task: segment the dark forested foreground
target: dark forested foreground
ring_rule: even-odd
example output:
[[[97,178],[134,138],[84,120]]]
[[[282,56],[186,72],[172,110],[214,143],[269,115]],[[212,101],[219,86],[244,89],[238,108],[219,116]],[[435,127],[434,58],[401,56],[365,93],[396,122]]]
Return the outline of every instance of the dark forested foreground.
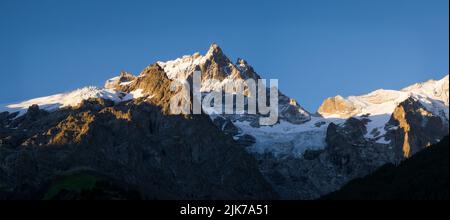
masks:
[[[339,190],[328,195],[322,198],[335,200],[348,199],[383,199],[399,199],[404,200],[408,199],[419,200],[439,200],[443,199],[448,200],[449,196],[449,156],[448,135],[438,143],[429,147],[406,160],[397,166],[390,164],[384,165],[375,172],[363,178],[355,179],[351,181]]]

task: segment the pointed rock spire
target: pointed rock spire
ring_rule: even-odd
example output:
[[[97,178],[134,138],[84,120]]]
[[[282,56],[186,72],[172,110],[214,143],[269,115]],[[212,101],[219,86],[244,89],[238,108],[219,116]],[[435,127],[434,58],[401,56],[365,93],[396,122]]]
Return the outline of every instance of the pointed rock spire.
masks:
[[[223,53],[222,49],[220,48],[218,44],[214,43],[212,43],[209,48],[208,52],[206,53],[205,58],[212,60],[213,60],[217,63],[221,64],[222,65],[228,65],[229,62],[230,64],[230,61],[227,56]]]
[[[219,53],[223,54],[222,50],[219,46],[219,45],[213,42],[210,46],[208,50],[207,54],[219,54]]]
[[[247,61],[241,58],[238,58],[236,64],[237,65],[243,66],[247,66],[248,65]]]

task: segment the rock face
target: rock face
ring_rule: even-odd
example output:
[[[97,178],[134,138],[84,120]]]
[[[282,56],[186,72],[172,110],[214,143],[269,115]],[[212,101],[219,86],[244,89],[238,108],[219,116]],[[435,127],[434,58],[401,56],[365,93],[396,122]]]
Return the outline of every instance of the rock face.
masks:
[[[425,82],[412,85],[398,91],[392,90],[377,90],[366,95],[343,98],[339,96],[326,99],[317,112],[326,118],[338,118],[345,119],[349,117],[357,117],[361,118],[366,117],[371,121],[367,124],[368,132],[365,138],[384,144],[388,144],[395,148],[402,149],[398,157],[408,157],[422,149],[423,147],[434,143],[448,133],[448,122],[449,118],[448,103],[449,103],[448,75],[440,80],[430,80]]]
[[[336,97],[327,98],[319,108],[318,111],[319,114],[325,117],[332,117],[337,115],[348,118],[352,116],[357,109],[355,105],[352,103],[346,100],[341,96],[334,96]]]
[[[417,100],[413,98],[409,98],[400,104],[395,110],[387,126],[392,127],[396,127],[399,129],[392,129],[387,134],[389,139],[393,141],[396,149],[401,149],[400,156],[407,158],[423,149],[423,148],[435,143],[448,133],[448,122],[443,118],[436,115],[429,111]]]
[[[301,199],[312,199],[339,189],[342,185],[355,178],[366,176],[381,166],[387,163],[397,164],[438,141],[449,133],[448,120],[448,106],[444,106],[448,101],[440,99],[448,97],[448,87],[445,88],[447,77],[439,81],[430,81],[409,87],[399,92],[393,91],[386,92],[380,90],[358,99],[354,97],[346,99],[339,96],[327,99],[318,111],[322,116],[331,118],[340,117],[345,119],[327,124],[327,131],[325,137],[326,143],[323,149],[315,150],[307,150],[299,157],[290,156],[278,157],[268,153],[257,156],[262,171],[277,192],[284,198]],[[362,104],[361,100],[365,100],[366,104]],[[424,97],[425,92],[430,95]],[[379,109],[382,105],[386,109]]]
[[[448,200],[449,196],[449,150],[448,135],[439,142],[403,161],[399,165],[387,164],[378,169],[373,173],[363,178],[359,178],[351,181],[339,190],[323,197],[322,199],[331,200]]]
[[[414,97],[425,105],[429,105],[430,109],[436,109],[443,110],[443,112],[438,114],[447,118],[448,118],[448,109],[443,108],[448,105],[449,95],[448,76],[447,74],[446,76],[439,80],[431,80],[421,83],[417,83],[397,91],[398,90],[385,90],[381,89],[362,96],[350,96],[346,98],[339,96],[326,99],[318,109],[318,113],[327,118],[329,117],[346,118],[367,114],[372,115],[391,114],[400,103],[411,97]]]
[[[365,125],[366,121],[350,118],[343,125],[329,124],[326,134],[326,148],[317,150],[306,150],[301,157],[290,156],[286,157],[277,157],[269,153],[255,155],[259,161],[261,171],[269,181],[282,198],[289,199],[314,199],[336,190],[351,179],[364,176],[370,173],[380,166],[386,163],[395,161],[394,150],[387,145],[383,145],[368,141],[364,137],[366,130]]]
[[[216,44],[212,44],[210,48],[205,57],[204,62],[199,62],[199,69],[201,70],[203,79],[213,79],[221,81],[225,79],[225,78],[229,76],[234,78],[241,77],[240,73],[236,66],[232,64],[230,60],[225,55],[220,47]]]
[[[294,199],[303,198],[311,199],[336,190],[350,180],[368,175],[379,167],[387,163],[397,164],[438,141],[449,133],[448,120],[448,107],[444,104],[449,102],[441,99],[448,97],[448,87],[445,88],[447,77],[439,81],[430,81],[408,87],[399,92],[393,91],[388,92],[380,90],[365,96],[345,99],[339,96],[327,99],[318,111],[322,116],[331,118],[340,117],[345,119],[327,124],[327,131],[325,137],[326,143],[324,149],[314,150],[307,150],[299,157],[290,156],[278,157],[268,153],[257,155],[261,169],[275,189],[283,198],[290,198]],[[363,106],[361,99],[365,101]],[[428,96],[424,97],[427,92]]]
[[[157,62],[157,64],[163,68],[169,79],[188,79],[196,70],[201,72],[202,76],[202,85],[201,90],[204,96],[205,95],[212,91],[221,89],[227,81],[228,82],[235,80],[242,80],[253,79],[257,80],[261,78],[249,64],[244,60],[239,58],[236,63],[232,63],[229,58],[225,55],[220,47],[216,44],[212,44],[206,54],[203,56],[197,53],[174,60],[165,62]],[[289,123],[301,124],[310,120],[311,118],[310,113],[308,112],[299,105],[297,103],[293,104],[290,98],[278,91],[279,107],[279,118],[291,122]],[[259,126],[258,120],[259,116],[251,115],[246,115],[243,117],[238,117],[230,116],[229,119],[236,122],[236,118],[247,121],[253,125],[251,126]],[[244,96],[255,95],[257,94],[250,94],[247,88],[244,92]]]
[[[102,99],[92,99],[86,100],[76,107],[58,110],[49,114],[35,106],[30,107],[27,113],[12,120],[8,119],[9,114],[2,113],[2,123],[7,125],[1,133],[0,158],[0,181],[3,194],[17,198],[42,198],[42,189],[57,176],[75,170],[92,170],[103,175],[137,187],[145,199],[260,199],[277,197],[259,171],[255,160],[229,136],[220,132],[207,115],[177,116],[166,114],[167,100],[171,94],[167,85],[170,81],[158,65],[153,65],[142,73],[143,77],[129,85],[129,90],[141,89],[146,93],[151,93],[155,98],[142,97],[125,102],[117,103]]]
[[[381,166],[387,163],[397,164],[428,146],[437,142],[449,132],[448,123],[448,76],[438,81],[432,80],[414,85],[398,91],[390,90],[378,90],[363,96],[353,96],[346,98],[339,96],[326,99],[317,112],[324,118],[320,119],[314,119],[317,129],[308,126],[300,125],[297,134],[312,132],[312,136],[306,135],[312,143],[316,136],[321,134],[320,127],[326,128],[326,132],[322,137],[326,140],[320,149],[306,149],[301,155],[288,154],[277,155],[278,151],[274,150],[256,151],[255,156],[258,160],[263,173],[282,198],[297,199],[313,199],[325,194],[339,189],[342,185],[355,178],[366,176]],[[287,126],[280,126],[280,129],[285,129],[287,138],[293,129],[286,130]],[[256,142],[250,149],[255,148],[265,144]],[[248,133],[256,134],[259,138],[259,133],[252,130]],[[305,145],[306,143],[298,139],[294,140]],[[274,132],[266,135],[274,137]],[[284,147],[281,143],[278,148]],[[272,131],[278,132],[277,128]],[[271,139],[265,138],[266,142]]]
[[[107,89],[120,89],[122,85],[123,86],[127,85],[132,81],[136,79],[136,77],[130,73],[123,71],[122,71],[119,76],[106,81],[104,87]]]
[[[312,115],[300,106],[297,101],[278,91],[279,121],[271,126],[259,125],[260,114],[170,115],[170,100],[177,92],[170,89],[172,82],[176,80],[191,80],[194,71],[202,72],[202,96],[207,95],[232,80],[261,79],[252,67],[242,58],[233,64],[219,46],[213,43],[205,55],[197,53],[166,62],[158,62],[148,66],[137,76],[124,72],[106,82],[104,88],[88,87],[67,93],[34,99],[6,106],[7,112],[0,112],[0,198],[41,198],[45,194],[42,190],[59,178],[80,171],[101,176],[115,184],[133,186],[146,199],[313,199],[336,190],[352,179],[364,176],[386,163],[398,163],[448,134],[448,75],[442,79],[415,84],[398,91],[392,90],[378,90],[362,96],[352,96],[345,98],[338,96],[326,99],[316,115]],[[70,191],[58,195],[66,198],[77,198],[77,192]],[[117,190],[120,198],[128,196],[128,190]],[[247,90],[243,93],[247,97],[253,95]],[[193,98],[181,102],[197,101]]]

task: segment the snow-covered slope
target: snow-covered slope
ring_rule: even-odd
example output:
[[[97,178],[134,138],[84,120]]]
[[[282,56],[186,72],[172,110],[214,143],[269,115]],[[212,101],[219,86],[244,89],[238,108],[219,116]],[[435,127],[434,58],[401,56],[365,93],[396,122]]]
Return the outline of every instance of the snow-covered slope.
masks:
[[[180,58],[177,58],[177,59],[164,62],[160,61],[156,62],[164,69],[169,79],[186,79],[190,74],[196,70],[195,67],[206,61],[206,57],[202,56],[200,53],[196,53],[192,55],[185,55]]]
[[[132,93],[128,94],[110,89],[99,88],[91,86],[89,86],[69,92],[57,94],[49,96],[36,98],[17,103],[9,104],[0,107],[0,112],[6,111],[11,112],[19,112],[19,115],[25,113],[30,106],[34,105],[38,105],[42,109],[49,111],[57,110],[57,109],[71,106],[75,106],[79,105],[83,101],[92,98],[102,98],[111,100],[115,102],[119,102],[128,100],[137,96],[139,96],[139,91],[133,94]]]
[[[166,73],[168,78],[173,80],[177,79],[184,80],[193,74],[193,72],[197,70],[201,72],[202,76],[202,84],[200,90],[204,95],[215,90],[220,91],[226,83],[240,82],[236,80],[259,79],[261,78],[246,61],[240,58],[234,63],[226,56],[218,45],[213,43],[204,56],[199,53],[195,53],[192,55],[186,55],[180,58],[166,62],[158,61],[157,64],[163,68]],[[294,124],[301,124],[310,120],[311,118],[310,114],[292,99],[278,91],[279,95],[279,117]],[[247,120],[253,120],[258,117],[246,117]],[[248,90],[244,91],[245,96],[249,95]],[[252,123],[254,126],[256,123]]]
[[[449,100],[448,80],[448,75],[439,81],[432,80],[422,83],[418,83],[407,87],[398,91],[396,90],[385,90],[381,89],[362,96],[350,96],[346,98],[339,96],[328,98],[320,107],[318,111],[319,114],[326,118],[346,118],[363,115],[370,114],[371,116],[376,115],[391,114],[398,104],[412,96],[426,103],[431,103],[431,100],[442,102],[443,105],[448,106]],[[448,111],[447,113],[447,119],[448,117]]]
[[[395,108],[402,102],[410,97],[416,99],[432,113],[443,118],[448,122],[449,88],[448,75],[440,80],[432,80],[412,85],[400,90],[385,90],[381,89],[362,96],[352,96],[345,98],[338,96],[326,99],[318,110],[319,116],[312,116],[295,101],[279,92],[279,123],[272,126],[259,126],[256,122],[258,116],[251,115],[235,116],[223,116],[234,125],[239,132],[233,136],[237,139],[245,135],[249,135],[255,138],[255,143],[248,149],[256,153],[272,152],[277,155],[290,155],[299,156],[307,149],[317,149],[326,147],[325,139],[327,127],[330,123],[341,124],[349,117],[364,118],[367,122],[366,126],[367,130],[365,137],[369,140],[373,140],[379,143],[388,144],[384,137],[386,131],[385,126]],[[235,64],[231,62],[218,45],[212,44],[204,56],[198,53],[164,62],[160,61],[156,62],[164,71],[167,77],[171,80],[179,79],[183,80],[188,78],[194,71],[198,70],[202,72],[202,79],[215,79],[213,83],[202,84],[201,91],[205,94],[220,87],[228,81],[239,79],[259,79],[260,77],[246,61],[239,58]],[[81,88],[74,91],[45,97],[37,98],[17,103],[0,106],[0,112],[4,111],[24,113],[30,105],[37,104],[42,109],[51,111],[59,108],[78,105],[84,100],[91,98],[102,98],[120,102],[144,96],[152,97],[152,94],[143,94],[142,89],[134,89],[133,85],[145,74],[147,67],[138,77],[123,71],[119,76],[106,80],[104,88],[90,87]]]
[[[445,77],[440,80],[430,80],[426,82],[421,83],[417,83],[413,85],[407,87],[401,90],[403,92],[407,92],[420,95],[426,97],[436,100],[441,101],[447,106],[449,105],[449,75],[446,75]]]
[[[201,92],[208,92],[219,89],[226,83],[238,79],[242,79],[244,80],[249,78],[258,79],[259,77],[247,63],[245,60],[239,59],[236,63],[232,63],[227,56],[226,56],[218,45],[213,43],[204,56],[197,52],[192,55],[185,55],[177,59],[164,62],[158,60],[157,64],[163,68],[169,79],[186,80],[193,72],[197,70],[202,72],[202,79],[216,80],[215,83],[202,82]]]
[[[325,141],[327,128],[330,123],[343,124],[350,117],[354,117],[366,121],[366,131],[365,138],[369,141],[373,141],[380,144],[389,144],[390,142],[384,138],[388,129],[395,129],[395,127],[385,128],[395,108],[409,97],[419,101],[427,110],[447,121],[449,116],[448,107],[448,96],[449,92],[448,75],[439,81],[432,80],[422,83],[418,83],[400,90],[377,90],[366,95],[358,96],[352,96],[345,98],[338,96],[326,99],[318,111],[322,117],[312,117],[310,121],[302,124],[292,124],[282,120],[279,124],[267,127],[252,127],[247,123],[238,121],[233,124],[239,128],[241,132],[237,137],[247,134],[256,138],[255,144],[250,147],[250,150],[257,153],[265,153],[270,152],[280,156],[287,155],[300,156],[307,149],[315,149],[324,148],[326,145]]]
[[[449,117],[448,105],[449,101],[449,93],[448,74],[440,80],[431,80],[421,83],[417,83],[400,90],[387,90],[381,89],[362,96],[350,96],[346,98],[339,96],[329,98],[325,100],[318,110],[319,114],[328,119],[338,118],[343,119],[354,117],[360,118],[365,117],[370,120],[367,126],[368,134],[365,136],[370,139],[375,139],[380,143],[386,143],[383,137],[386,131],[385,126],[394,110],[399,104],[410,97],[418,101],[429,111],[447,121]]]
[[[311,149],[315,150],[320,149],[327,145],[325,141],[327,128],[330,123],[340,124],[346,120],[340,119],[325,119],[321,117],[311,117],[311,120],[302,124],[293,124],[286,121],[282,120],[278,124],[271,126],[253,127],[247,122],[236,121],[234,125],[238,127],[242,132],[234,137],[236,139],[245,134],[255,137],[255,144],[249,147],[250,151],[261,154],[266,153],[273,153],[276,157],[289,156],[300,157],[306,149]]]
[[[260,115],[235,115],[231,114],[210,115],[211,120],[222,133],[233,137],[235,145],[244,148],[254,156],[263,175],[283,198],[316,198],[326,193],[336,190],[351,179],[369,174],[376,168],[386,163],[395,163],[411,152],[416,152],[426,145],[437,141],[448,133],[449,75],[440,80],[432,80],[412,85],[400,90],[377,90],[365,95],[345,97],[338,96],[326,99],[318,111],[318,115],[311,115],[293,99],[279,92],[279,122],[270,126],[264,126],[258,123]],[[209,79],[216,80],[210,83],[203,83],[201,88],[202,96],[222,87],[226,82],[237,79],[257,79],[261,78],[245,60],[239,59],[233,64],[216,44],[212,44],[205,55],[197,53],[172,60],[149,65],[137,76],[124,72],[106,81],[103,88],[87,87],[68,92],[0,106],[0,125],[4,122],[18,124],[27,121],[27,117],[39,111],[29,106],[39,105],[40,109],[51,111],[66,107],[79,105],[84,100],[91,98],[109,99],[117,103],[131,100],[137,98],[141,98],[126,105],[133,105],[145,102],[167,109],[168,101],[173,95],[169,88],[172,80],[185,80],[197,69],[202,72],[202,82]],[[144,113],[139,112],[131,120],[139,126]],[[19,116],[2,113],[4,111],[19,112]],[[206,137],[216,145],[214,137]],[[30,114],[18,117],[30,109]],[[209,126],[211,122],[201,120]],[[15,130],[15,126],[6,129]],[[166,130],[170,135],[173,130]]]

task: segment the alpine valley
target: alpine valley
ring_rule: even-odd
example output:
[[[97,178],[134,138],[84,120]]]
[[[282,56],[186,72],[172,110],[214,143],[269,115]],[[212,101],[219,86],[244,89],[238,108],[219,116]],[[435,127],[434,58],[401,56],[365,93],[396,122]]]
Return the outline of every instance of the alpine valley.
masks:
[[[274,126],[259,125],[259,115],[240,114],[230,115],[174,115],[170,114],[170,100],[176,93],[170,89],[171,81],[189,79],[195,71],[202,71],[202,80],[215,79],[217,83],[201,85],[202,96],[222,87],[224,83],[238,79],[261,79],[260,75],[242,58],[233,63],[217,44],[212,44],[204,55],[197,53],[169,61],[159,61],[146,67],[137,75],[126,72],[107,80],[103,88],[87,87],[68,92],[0,106],[0,199],[316,199],[335,191],[354,179],[366,176],[386,164],[398,164],[425,148],[437,143],[449,133],[449,77],[418,83],[399,90],[377,90],[365,95],[344,97],[338,96],[327,98],[316,112],[312,113],[303,108],[297,101],[278,91],[279,120]]]

